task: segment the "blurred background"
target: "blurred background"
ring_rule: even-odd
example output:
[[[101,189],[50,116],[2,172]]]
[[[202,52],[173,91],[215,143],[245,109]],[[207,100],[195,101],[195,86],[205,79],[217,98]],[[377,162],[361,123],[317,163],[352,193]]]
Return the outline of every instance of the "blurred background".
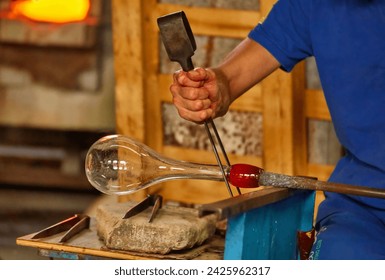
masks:
[[[99,197],[99,193],[93,189],[85,178],[84,169],[84,157],[90,145],[103,135],[115,132],[114,97],[114,81],[111,18],[111,1],[100,0],[84,1],[57,1],[57,9],[52,9],[52,1],[12,1],[0,0],[0,259],[25,259],[38,258],[36,251],[16,245],[16,238],[41,229],[77,213],[82,213]]]

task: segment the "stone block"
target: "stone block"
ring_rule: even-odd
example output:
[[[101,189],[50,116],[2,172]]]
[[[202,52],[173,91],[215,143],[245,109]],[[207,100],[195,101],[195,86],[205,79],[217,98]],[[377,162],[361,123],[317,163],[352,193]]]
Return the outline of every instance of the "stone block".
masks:
[[[133,202],[127,202],[123,203],[107,203],[99,205],[96,210],[97,235],[105,242],[106,247],[110,249],[139,252],[143,253],[164,254],[174,251],[189,249],[202,244],[215,234],[217,220],[215,215],[211,215],[199,218],[197,209],[169,206],[165,205],[160,209],[152,222],[148,223],[148,218],[151,212],[151,207],[135,216],[126,219],[122,219],[127,211],[136,203]]]

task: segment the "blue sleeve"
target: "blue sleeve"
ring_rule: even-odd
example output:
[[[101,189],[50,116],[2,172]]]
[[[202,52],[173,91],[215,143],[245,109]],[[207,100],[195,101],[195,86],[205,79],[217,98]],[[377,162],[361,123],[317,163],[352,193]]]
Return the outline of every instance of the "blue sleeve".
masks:
[[[310,31],[310,21],[312,0],[278,0],[265,20],[254,28],[249,34],[249,38],[257,42],[267,49],[280,63],[283,70],[290,72],[295,64],[307,57],[312,55],[312,51]]]

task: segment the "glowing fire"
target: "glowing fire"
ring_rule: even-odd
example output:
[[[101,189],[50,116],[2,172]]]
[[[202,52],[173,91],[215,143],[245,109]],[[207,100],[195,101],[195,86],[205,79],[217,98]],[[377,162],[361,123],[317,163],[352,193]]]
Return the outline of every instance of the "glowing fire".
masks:
[[[86,19],[90,8],[90,0],[13,0],[11,6],[11,11],[8,15],[9,18],[25,18],[33,21],[53,23],[65,23],[82,21]]]

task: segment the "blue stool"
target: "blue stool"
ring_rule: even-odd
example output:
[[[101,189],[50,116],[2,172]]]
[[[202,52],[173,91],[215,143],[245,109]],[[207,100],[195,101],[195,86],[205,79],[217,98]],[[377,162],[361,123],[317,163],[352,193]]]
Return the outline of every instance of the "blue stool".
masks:
[[[200,213],[208,213],[216,212],[221,220],[228,218],[225,242],[224,260],[292,260],[301,259],[300,250],[305,250],[299,245],[300,236],[308,237],[307,244],[308,249],[310,250],[312,240],[314,208],[315,202],[315,192],[307,190],[298,190],[279,188],[267,188],[250,193],[248,193],[204,206]]]

